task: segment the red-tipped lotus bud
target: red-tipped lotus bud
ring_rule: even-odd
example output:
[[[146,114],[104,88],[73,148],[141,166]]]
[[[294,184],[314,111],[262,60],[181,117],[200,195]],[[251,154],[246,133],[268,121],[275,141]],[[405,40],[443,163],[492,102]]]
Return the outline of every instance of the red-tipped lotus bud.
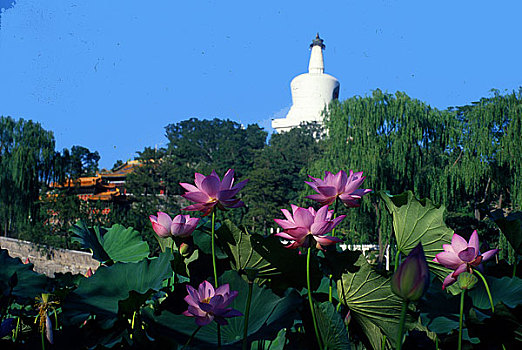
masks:
[[[410,253],[397,269],[392,277],[391,282],[392,291],[397,295],[405,300],[414,301],[420,299],[429,286],[429,270],[421,243],[419,243]]]
[[[192,246],[184,242],[180,244],[179,251],[182,256],[186,258],[190,256],[192,254],[193,250]]]
[[[348,312],[344,319],[343,319],[345,326],[348,326],[350,324],[351,320],[351,311],[348,311]]]

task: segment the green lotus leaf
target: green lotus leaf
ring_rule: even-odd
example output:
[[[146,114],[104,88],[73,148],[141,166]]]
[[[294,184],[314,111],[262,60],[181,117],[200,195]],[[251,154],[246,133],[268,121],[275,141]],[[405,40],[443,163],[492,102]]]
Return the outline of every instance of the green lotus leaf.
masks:
[[[147,257],[150,252],[147,242],[143,241],[138,231],[130,227],[126,228],[118,224],[113,225],[109,230],[97,227],[88,228],[83,221],[80,221],[70,229],[75,236],[72,240],[80,243],[83,248],[90,249],[93,254],[93,258],[103,263],[118,262],[137,262]]]
[[[515,212],[508,214],[510,215],[505,216],[501,210],[496,210],[491,213],[491,217],[495,222],[511,245],[515,250],[518,254],[522,254],[522,212]]]
[[[45,289],[48,280],[46,276],[37,273],[33,271],[33,263],[23,264],[19,258],[13,258],[8,255],[8,251],[4,249],[0,249],[0,296],[4,295],[8,297],[10,293],[17,301],[23,302],[32,300],[46,290]]]
[[[407,255],[421,241],[430,270],[442,281],[451,271],[440,264],[432,261],[438,253],[443,252],[443,244],[450,244],[453,236],[453,230],[446,226],[443,218],[445,207],[434,205],[429,199],[417,200],[410,190],[398,195],[392,195],[382,192],[380,194],[393,218],[393,227],[398,249],[402,254]],[[454,295],[458,294],[460,291],[455,284],[447,288]]]
[[[324,348],[332,350],[350,350],[350,344],[346,327],[339,313],[335,309],[332,303],[328,302],[313,305],[315,308],[318,326]]]
[[[517,306],[522,304],[522,279],[516,277],[510,278],[506,277],[498,278],[487,276],[486,279],[488,283],[492,297],[494,305],[502,303],[511,308],[515,308]],[[486,290],[480,280],[475,287],[469,291],[469,295],[472,299],[474,306],[480,309],[490,309],[491,305]]]
[[[137,294],[143,295],[148,293],[152,290],[159,290],[164,280],[171,276],[172,272],[170,265],[171,253],[167,252],[160,254],[159,258],[145,259],[137,263],[117,263],[111,266],[101,266],[93,276],[81,280],[77,289],[70,293],[63,304],[64,317],[70,324],[78,324],[82,322],[91,314],[103,319],[114,320],[120,311],[120,303],[126,309],[139,299]]]
[[[292,326],[294,321],[298,316],[296,308],[301,304],[301,297],[293,290],[289,291],[285,297],[279,297],[266,288],[253,284],[248,333],[248,341],[263,339],[274,340],[280,330]],[[150,324],[150,329],[152,337],[159,337],[164,336],[173,338],[181,344],[185,343],[197,327],[193,319],[183,315],[175,314],[169,311],[164,311],[159,315],[155,315],[151,309],[144,309],[143,316]],[[244,314],[248,295],[248,284],[234,271],[227,271],[221,276],[220,284],[229,283],[231,290],[238,290],[238,295],[229,306],[240,311]],[[221,327],[222,346],[242,347],[244,316],[228,318],[228,325]],[[194,337],[191,344],[197,348],[215,349],[217,344],[217,322],[213,322],[201,328]]]
[[[362,253],[358,252],[359,256],[352,269],[342,274],[341,279],[337,282],[337,287],[340,302],[348,307],[351,313],[352,322],[357,322],[374,348],[379,348],[383,333],[393,345],[395,341],[403,301],[391,292],[390,279],[380,275],[370,266]],[[411,317],[407,317],[406,329],[412,329]]]

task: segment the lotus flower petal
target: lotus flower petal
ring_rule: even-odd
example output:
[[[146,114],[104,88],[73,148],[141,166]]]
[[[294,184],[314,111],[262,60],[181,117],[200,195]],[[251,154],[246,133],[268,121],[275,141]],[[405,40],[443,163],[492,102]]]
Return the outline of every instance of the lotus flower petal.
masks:
[[[463,272],[467,271],[468,269],[468,268],[467,264],[462,264],[453,272],[453,276],[456,277]]]
[[[472,247],[478,255],[479,253],[480,248],[479,243],[479,239],[478,235],[477,230],[474,230],[469,240],[468,247]]]
[[[455,282],[458,275],[465,271],[473,272],[473,268],[481,269],[481,262],[489,259],[496,254],[500,250],[494,249],[489,251],[481,255],[479,249],[480,245],[477,231],[474,230],[468,242],[462,237],[457,234],[453,234],[451,245],[443,244],[443,252],[437,254],[434,261],[439,263],[450,269],[455,270],[444,280],[443,289]]]
[[[451,243],[454,250],[457,254],[468,247],[468,243],[464,238],[457,234],[454,234],[452,238],[452,242]]]
[[[243,181],[234,186],[234,170],[229,169],[224,176],[222,182],[214,169],[209,176],[205,176],[199,173],[195,173],[195,186],[184,183],[179,183],[187,192],[181,196],[191,201],[196,203],[191,205],[183,209],[190,211],[201,211],[204,216],[208,215],[213,211],[216,206],[221,209],[242,207],[244,203],[235,197],[240,190],[248,183],[248,180]]]
[[[153,229],[158,236],[163,237],[167,237],[170,233],[170,229],[171,221],[170,217],[166,214],[161,212],[158,212],[158,216],[151,215],[150,214],[149,219],[151,222]]]
[[[311,207],[307,209],[292,205],[292,213],[285,209],[281,209],[287,220],[277,219],[273,220],[283,228],[283,232],[275,234],[277,236],[287,240],[294,241],[286,248],[308,247],[310,239],[306,238],[312,237],[322,246],[328,245],[340,242],[341,240],[337,238],[326,236],[339,222],[345,218],[345,214],[340,216],[334,220],[331,220],[331,213],[326,205],[320,208],[317,212]]]
[[[214,320],[221,324],[226,324],[226,318],[242,316],[242,313],[238,311],[227,307],[239,293],[235,291],[230,292],[230,288],[228,284],[224,284],[216,289],[207,281],[203,281],[199,286],[197,290],[190,286],[187,286],[188,295],[184,298],[188,305],[188,309],[182,313],[186,316],[194,317],[197,325],[202,326],[208,324]]]
[[[463,250],[458,253],[458,258],[464,262],[468,263],[473,261],[476,258],[478,251],[476,253],[475,250],[473,247],[467,247],[467,248]]]
[[[492,249],[482,254],[482,260],[484,261],[488,260],[499,252],[499,249]]]
[[[437,262],[451,269],[455,269],[463,263],[461,259],[454,253],[452,252],[448,252],[444,251],[436,255],[436,262]]]
[[[457,278],[453,276],[453,273],[451,273],[444,279],[442,288],[443,290],[447,287],[455,282],[456,282]]]
[[[359,206],[358,200],[364,195],[372,191],[369,189],[357,189],[365,179],[361,172],[354,173],[351,169],[349,177],[345,171],[340,171],[334,175],[326,170],[324,180],[308,176],[314,181],[304,181],[315,191],[319,193],[305,197],[316,201],[323,205],[331,205],[338,196],[344,204],[349,207],[354,207]]]

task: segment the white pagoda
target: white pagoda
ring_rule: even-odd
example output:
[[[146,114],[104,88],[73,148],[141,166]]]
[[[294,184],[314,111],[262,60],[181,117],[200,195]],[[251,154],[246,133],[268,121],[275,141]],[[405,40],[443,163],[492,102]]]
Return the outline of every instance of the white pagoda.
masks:
[[[292,102],[293,104],[285,118],[272,119],[272,127],[278,132],[287,131],[294,127],[298,126],[303,122],[323,122],[323,117],[322,113],[331,101],[338,98],[340,85],[339,81],[333,76],[324,73],[324,69],[323,50],[326,48],[318,34],[310,46],[311,50],[308,73],[300,74],[291,81]]]

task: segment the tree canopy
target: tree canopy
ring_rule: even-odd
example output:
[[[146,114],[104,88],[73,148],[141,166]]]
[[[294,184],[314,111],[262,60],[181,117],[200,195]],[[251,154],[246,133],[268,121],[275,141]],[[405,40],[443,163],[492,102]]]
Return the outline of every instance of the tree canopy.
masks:
[[[54,137],[51,131],[44,130],[40,124],[22,119],[16,120],[10,117],[0,117],[0,221],[5,234],[17,223],[25,224],[36,218],[37,212],[37,202],[39,197],[40,183],[50,181],[53,175],[53,164],[55,157],[54,147],[55,143]]]

